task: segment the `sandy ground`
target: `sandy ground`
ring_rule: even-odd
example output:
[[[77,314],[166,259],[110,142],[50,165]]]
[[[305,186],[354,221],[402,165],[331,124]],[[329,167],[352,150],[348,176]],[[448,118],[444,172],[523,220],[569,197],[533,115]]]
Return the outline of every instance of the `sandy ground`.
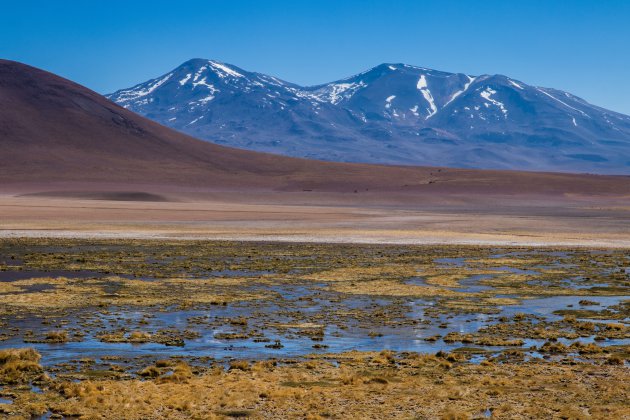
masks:
[[[550,246],[630,247],[630,202],[629,198],[605,199],[598,197],[475,197],[457,196],[435,197],[325,195],[256,193],[169,194],[164,201],[124,201],[78,197],[0,195],[0,237],[150,238],[161,239],[207,239],[284,241],[419,244],[460,244]]]

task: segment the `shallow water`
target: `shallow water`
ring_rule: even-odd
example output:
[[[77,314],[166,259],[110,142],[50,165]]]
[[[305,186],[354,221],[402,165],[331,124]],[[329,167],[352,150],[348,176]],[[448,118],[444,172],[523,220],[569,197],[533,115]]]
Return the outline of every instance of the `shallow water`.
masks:
[[[448,289],[468,293],[477,293],[493,289],[493,287],[479,284],[481,280],[489,279],[493,277],[492,275],[474,275],[460,281],[459,282],[461,287],[453,288]]]
[[[466,258],[464,257],[449,257],[445,258],[440,258],[434,259],[434,262],[438,264],[444,265],[448,265],[457,267],[461,267],[465,265]]]
[[[511,317],[518,313],[536,316],[548,321],[556,321],[563,318],[553,312],[564,309],[591,309],[599,311],[627,300],[630,296],[555,296],[520,300],[517,305],[499,305],[495,307],[496,313],[454,313],[434,315],[430,310],[439,304],[439,298],[412,299],[335,293],[328,283],[315,282],[270,284],[256,283],[255,278],[274,274],[266,270],[227,270],[205,271],[204,277],[252,277],[252,283],[242,287],[252,292],[265,292],[271,299],[239,302],[192,310],[181,310],[174,308],[110,308],[109,313],[79,313],[43,322],[43,318],[11,318],[9,326],[24,331],[46,332],[60,328],[86,332],[81,340],[61,344],[25,343],[23,335],[15,335],[0,343],[0,348],[21,347],[35,347],[42,355],[44,365],[53,365],[83,358],[97,359],[113,355],[125,358],[166,358],[172,356],[248,359],[300,357],[311,353],[339,353],[351,350],[370,351],[392,350],[431,353],[456,350],[471,345],[457,342],[447,344],[440,338],[434,341],[426,341],[429,337],[444,336],[450,332],[471,333],[498,322],[499,317]],[[128,331],[189,330],[200,335],[196,338],[185,338],[183,346],[171,346],[155,343],[134,344],[100,342],[97,334],[122,330]],[[34,277],[99,278],[117,274],[90,271],[42,270],[0,271],[0,281],[12,281]],[[470,276],[460,282],[460,287],[446,288],[454,291],[475,294],[491,291],[493,287],[479,283],[496,275],[490,274]],[[536,277],[546,266],[528,269],[501,266],[491,268],[498,273],[505,272]],[[594,287],[606,287],[608,283],[584,283],[580,276],[564,280],[563,287],[582,290]],[[436,264],[451,267],[466,267],[467,257],[433,259]],[[601,346],[630,345],[630,339],[615,339],[596,343]],[[309,327],[300,327],[303,323],[319,324],[324,336],[311,336]],[[404,284],[428,286],[424,278],[419,276],[405,279]],[[541,346],[546,340],[525,339],[522,349]],[[477,346],[480,352],[498,352],[505,348],[500,346]],[[248,338],[232,339],[219,338],[226,333],[244,333]],[[595,341],[593,336],[572,340],[558,340],[568,345],[576,341],[587,343]],[[494,254],[490,258],[513,257],[525,252]],[[578,302],[585,299],[600,303],[596,306],[582,307]],[[232,325],[230,319],[243,318],[247,320],[246,326]],[[568,253],[557,252],[557,258],[566,258]],[[621,322],[616,321],[588,319],[592,322]],[[531,357],[544,357],[538,353],[530,352]],[[39,285],[37,290],[45,291],[46,285]],[[499,297],[519,298],[515,296],[495,295]],[[482,360],[484,356],[478,356],[471,361]],[[146,276],[147,281],[160,281]],[[389,312],[385,318],[382,311]],[[151,260],[151,264],[161,263]]]
[[[529,299],[524,299],[519,305],[509,305],[501,306],[501,315],[507,316],[511,316],[517,313],[522,313],[540,316],[544,316],[548,320],[552,321],[562,319],[563,316],[554,314],[555,311],[566,309],[576,309],[580,308],[579,301],[586,299],[599,303],[596,307],[598,311],[618,304],[623,301],[630,299],[630,296],[554,296],[552,297]],[[630,321],[627,317],[624,321]]]
[[[149,320],[148,331],[164,328],[173,328],[179,330],[191,329],[201,334],[199,338],[185,339],[183,348],[154,343],[135,344],[127,343],[105,343],[88,334],[82,341],[59,344],[32,343],[24,344],[18,336],[1,343],[2,347],[34,346],[43,356],[43,362],[50,365],[87,357],[97,359],[104,356],[113,355],[129,358],[148,356],[158,358],[173,356],[252,359],[298,357],[313,353],[337,353],[351,350],[372,351],[388,350],[433,353],[441,350],[448,351],[471,346],[461,343],[445,343],[440,339],[434,342],[424,341],[428,337],[439,335],[443,336],[450,332],[472,333],[495,322],[498,317],[523,313],[541,316],[550,321],[563,318],[552,312],[577,304],[585,296],[561,296],[526,300],[519,304],[501,306],[498,315],[476,314],[442,315],[437,319],[424,317],[425,310],[433,305],[432,301],[418,300],[410,303],[407,315],[418,322],[412,325],[390,326],[379,326],[377,322],[372,328],[364,328],[359,325],[352,328],[341,329],[333,323],[325,325],[323,342],[314,341],[308,336],[299,335],[300,328],[274,328],[273,323],[292,323],[293,317],[282,312],[282,308],[273,303],[259,302],[255,305],[241,304],[214,307],[208,311],[187,311],[155,312]],[[242,331],[241,327],[221,323],[221,319],[231,319],[243,316],[248,319],[247,331],[261,331],[267,341],[257,343],[253,337],[242,339],[216,339],[216,334]],[[307,287],[289,288],[287,295],[294,306],[290,310],[306,314],[326,311],[326,304],[317,302],[310,306],[312,302],[298,300],[312,290]],[[146,315],[143,311],[114,312],[101,318],[105,324],[112,322],[134,325]],[[379,304],[370,299],[355,297],[334,305],[336,310]],[[589,297],[600,304],[600,309],[617,304],[626,297]],[[602,346],[630,344],[629,339],[599,341]],[[526,339],[522,348],[542,345],[546,340]],[[559,339],[569,345],[576,340],[585,343],[593,342],[594,335],[573,340]],[[278,340],[283,347],[279,349],[266,347]],[[481,347],[491,351],[498,351],[505,347],[495,346]],[[321,349],[313,348],[313,344],[323,344],[328,347]],[[200,319],[209,321],[194,323],[190,319]]]

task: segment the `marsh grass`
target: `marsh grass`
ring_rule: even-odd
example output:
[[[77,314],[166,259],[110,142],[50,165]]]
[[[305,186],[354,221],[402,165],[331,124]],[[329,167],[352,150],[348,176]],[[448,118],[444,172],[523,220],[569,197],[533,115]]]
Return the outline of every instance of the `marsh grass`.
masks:
[[[249,362],[245,361],[237,361],[239,360],[230,362],[229,367],[229,371],[248,371],[250,370],[250,366]]]
[[[625,418],[630,412],[624,398],[630,390],[625,374],[615,365],[598,365],[586,364],[564,365],[548,362],[471,365],[452,353],[428,354],[384,352],[350,352],[337,355],[339,368],[315,355],[307,361],[278,365],[273,361],[261,361],[251,364],[245,361],[233,361],[228,369],[212,369],[201,372],[180,361],[172,359],[160,361],[144,369],[147,373],[142,380],[86,380],[79,382],[57,382],[51,386],[51,391],[38,397],[37,405],[29,406],[25,400],[16,399],[16,412],[46,408],[67,417],[74,415],[86,418],[122,418],[134,420],[160,418],[202,418],[225,417],[232,414],[268,418],[369,418],[382,418],[385,413],[396,413],[395,418],[474,418],[489,409],[497,418],[577,418],[587,412],[595,418]],[[38,354],[23,349],[24,354],[13,352],[0,353],[0,361],[39,360]]]
[[[562,320],[551,322],[520,313],[473,334],[446,334],[455,326],[451,314],[495,314],[500,306],[513,305],[535,297],[578,295],[583,297],[626,295],[630,277],[619,268],[627,266],[627,251],[558,250],[562,254],[513,248],[461,247],[244,243],[219,242],[11,240],[0,243],[2,254],[16,254],[28,270],[92,270],[106,275],[100,278],[42,278],[0,283],[0,315],[19,317],[39,316],[45,328],[77,330],[63,323],[75,314],[98,313],[85,324],[87,333],[107,342],[156,342],[178,346],[197,332],[160,326],[147,314],[136,324],[114,319],[127,310],[150,314],[181,309],[223,312],[234,302],[246,302],[255,308],[259,299],[290,307],[295,303],[268,287],[299,286],[313,292],[299,302],[317,304],[319,297],[330,300],[329,310],[306,314],[290,310],[261,327],[266,320],[221,314],[217,324],[228,327],[236,337],[265,341],[264,326],[286,335],[311,338],[316,348],[326,348],[328,326],[335,322],[341,331],[359,324],[378,341],[381,327],[426,326],[407,316],[408,302],[423,297],[435,304],[426,310],[428,327],[442,324],[446,342],[513,347],[475,365],[466,361],[473,352],[461,350],[434,354],[371,352],[323,353],[307,356],[307,360],[285,359],[278,361],[232,361],[226,370],[221,363],[195,358],[187,359],[194,367],[177,358],[161,360],[150,366],[115,356],[103,357],[102,361],[115,361],[128,368],[101,369],[85,360],[51,368],[57,374],[43,395],[26,390],[42,373],[38,355],[27,352],[22,356],[0,353],[0,376],[6,391],[15,394],[14,415],[25,417],[45,409],[61,416],[120,419],[253,417],[258,418],[378,418],[387,413],[400,418],[474,418],[489,409],[496,418],[630,418],[628,407],[627,349],[586,344],[563,345],[554,340],[562,337],[574,340],[595,334],[601,340],[628,337],[629,327],[622,322],[630,311],[630,305],[623,302],[607,311],[592,305],[564,309]],[[540,350],[549,361],[527,360],[521,347],[524,338],[540,338],[548,341]],[[462,282],[471,275],[488,275],[478,283],[489,287],[481,292],[465,292]],[[339,303],[347,299],[380,303],[373,308],[344,308]],[[215,327],[205,316],[189,320],[192,328]],[[465,258],[463,266],[435,263],[437,258]],[[582,321],[583,317],[620,320],[609,325]],[[565,281],[579,271],[582,288],[576,289]],[[537,275],[510,272],[506,267],[538,271]],[[425,281],[422,285],[408,284],[407,279],[421,275]],[[42,337],[42,331],[22,331],[24,337]],[[76,376],[62,369],[77,369]],[[607,282],[608,286],[587,287]],[[501,253],[509,256],[490,258]]]
[[[35,375],[41,374],[44,371],[39,363],[41,356],[37,351],[31,348],[22,348],[20,349],[8,349],[0,350],[0,382],[4,383],[13,384],[23,383],[33,379]]]
[[[45,341],[51,343],[65,343],[69,341],[69,336],[68,332],[63,330],[58,330],[60,331],[51,331],[45,334]]]

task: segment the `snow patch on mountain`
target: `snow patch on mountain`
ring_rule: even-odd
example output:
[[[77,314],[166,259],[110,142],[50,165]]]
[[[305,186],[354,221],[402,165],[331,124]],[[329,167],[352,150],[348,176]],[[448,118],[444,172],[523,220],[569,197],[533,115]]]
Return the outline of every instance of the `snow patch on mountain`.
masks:
[[[184,78],[179,81],[180,86],[182,86],[186,84],[190,79],[192,77],[192,73],[188,73]]]
[[[193,79],[193,82],[196,82],[202,74],[207,68],[207,66],[203,65],[205,66],[201,66],[196,72]]]
[[[388,96],[385,101],[386,103],[385,107],[388,109],[391,107],[391,103],[396,97],[396,95],[390,95],[392,96]]]
[[[423,90],[421,89],[427,88],[428,84],[427,86],[426,76],[423,74],[422,74],[419,79],[416,86],[418,90]]]
[[[313,97],[319,100],[330,102],[332,104],[337,104],[343,100],[349,98],[358,90],[367,86],[367,84],[362,81],[355,83],[337,83],[331,84],[320,90],[320,91],[313,94],[307,93],[303,96]]]
[[[215,96],[211,95],[208,96],[203,98],[202,98],[196,101],[197,102],[203,104],[204,104],[215,99]]]
[[[508,114],[508,111],[503,103],[492,98],[491,96],[497,93],[498,92],[489,87],[488,86],[485,90],[480,93],[480,96],[484,98],[487,101],[500,108],[501,112],[504,114],[504,118],[507,118]]]
[[[192,82],[193,89],[197,87],[198,86],[203,86],[210,90],[213,94],[219,90],[215,88],[213,84],[211,84],[207,83],[207,77],[203,77],[201,80]]]
[[[244,78],[245,76],[233,70],[225,65],[224,64],[213,61],[208,61],[209,65],[213,67],[216,70],[219,77],[224,78],[231,76],[237,78]]]
[[[281,80],[275,77],[266,75],[258,75],[258,77],[267,83],[275,86],[284,87],[285,83]]]
[[[204,118],[204,116],[199,116],[201,117],[196,118],[187,124],[187,125],[191,125],[196,123],[200,120]]]
[[[462,94],[467,91],[470,86],[476,79],[477,78],[473,77],[467,75],[466,77],[468,77],[469,81],[465,84],[463,89],[456,92],[455,92],[445,104],[444,107],[445,107],[456,99]]]
[[[580,113],[585,116],[590,118],[588,114],[587,114],[583,111],[571,106],[559,99],[553,96],[545,91],[541,88],[537,88],[538,91],[567,107]]]
[[[117,101],[120,103],[128,102],[149,95],[161,86],[170,79],[173,75],[173,73],[170,73],[163,78],[150,82],[146,88],[141,88],[122,91],[119,95]]]
[[[421,92],[424,98],[428,103],[429,107],[427,110],[428,114],[425,119],[429,119],[439,111],[435,103],[433,96],[431,92],[428,88],[428,85],[425,74],[422,74],[419,79],[416,86]]]

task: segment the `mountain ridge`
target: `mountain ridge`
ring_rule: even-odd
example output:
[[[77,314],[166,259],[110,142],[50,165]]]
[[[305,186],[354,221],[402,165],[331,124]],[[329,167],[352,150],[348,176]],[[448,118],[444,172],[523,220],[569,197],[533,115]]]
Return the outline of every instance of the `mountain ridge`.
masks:
[[[227,63],[197,58],[189,60],[170,72],[144,83],[106,95],[120,105],[163,124],[197,137],[224,145],[292,156],[335,161],[480,168],[626,174],[630,170],[630,144],[630,117],[592,105],[577,96],[555,89],[532,86],[504,75],[472,75],[446,72],[398,63],[384,63],[352,76],[328,83],[305,87],[270,76],[245,70]]]
[[[33,193],[69,191],[93,196],[96,191],[114,191],[114,196],[133,197],[147,193],[160,195],[164,191],[227,192],[245,196],[256,190],[266,197],[284,196],[339,197],[355,202],[387,201],[396,197],[397,202],[425,201],[427,197],[456,196],[494,197],[498,195],[527,197],[538,196],[562,198],[575,195],[624,196],[630,194],[630,177],[473,170],[430,167],[408,167],[325,162],[293,158],[225,147],[196,139],[156,123],[125,109],[83,86],[43,70],[8,60],[0,60],[0,143],[3,161],[0,167],[0,193]]]

